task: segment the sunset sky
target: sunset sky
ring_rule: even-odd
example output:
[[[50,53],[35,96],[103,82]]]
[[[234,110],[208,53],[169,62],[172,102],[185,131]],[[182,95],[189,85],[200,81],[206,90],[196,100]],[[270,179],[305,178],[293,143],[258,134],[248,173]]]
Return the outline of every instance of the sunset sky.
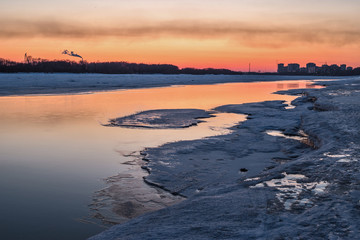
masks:
[[[213,67],[247,71],[250,61],[254,71],[275,71],[277,62],[297,62],[302,65],[311,61],[320,64],[344,63],[353,66],[360,66],[360,0],[354,0],[205,0],[192,1],[188,0],[64,0],[60,1],[40,0],[0,0],[0,58],[21,61],[25,52],[34,57],[49,59],[78,59],[60,54],[65,48],[83,56],[86,61],[120,61],[154,63],[169,63],[184,67]]]

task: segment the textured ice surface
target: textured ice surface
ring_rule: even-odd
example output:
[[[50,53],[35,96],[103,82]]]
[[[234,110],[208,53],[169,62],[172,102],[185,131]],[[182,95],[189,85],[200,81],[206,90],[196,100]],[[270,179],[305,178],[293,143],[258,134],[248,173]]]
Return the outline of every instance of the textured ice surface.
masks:
[[[280,142],[284,140],[269,136],[263,132],[267,128],[281,127],[288,124],[291,126],[297,124],[297,121],[287,120],[283,120],[280,118],[273,121],[246,121],[236,128],[232,128],[232,132],[228,135],[215,137],[193,141],[185,141],[166,144],[159,148],[147,149],[144,153],[148,162],[145,167],[151,174],[145,177],[146,182],[163,188],[175,194],[180,194],[186,196],[190,196],[194,194],[197,189],[204,189],[214,185],[235,182],[241,176],[249,176],[259,173],[266,167],[273,163],[272,158],[292,158],[291,148],[296,148],[300,151],[310,151],[307,146],[298,141],[293,142],[287,146],[281,146]],[[268,110],[272,114],[276,112],[285,112],[284,106],[281,101],[272,101],[274,102],[238,105],[232,105],[216,108],[216,111],[225,112],[235,112],[239,113],[252,112],[257,112],[260,108]],[[258,115],[268,114],[259,112]]]
[[[95,193],[91,207],[96,218],[108,223],[122,223],[145,213],[163,208],[176,203],[184,199],[180,196],[175,196],[160,188],[156,188],[150,187],[143,182],[143,177],[147,175],[146,171],[141,171],[140,166],[146,165],[146,161],[143,161],[143,157],[140,153],[140,148],[139,151],[129,151],[123,150],[118,152],[129,159],[122,164],[130,166],[126,171],[126,175],[123,171],[117,175],[106,179],[107,187]],[[211,136],[222,135],[231,133],[230,127],[236,125],[240,122],[245,120],[245,116],[240,114],[220,113],[216,113],[215,117],[209,118],[199,126],[195,128],[179,129],[172,129],[162,130],[163,134],[170,135],[178,139],[184,139],[193,140]],[[158,164],[169,167],[177,167],[167,162],[159,161]],[[199,188],[196,192],[202,192]],[[144,132],[155,132],[150,130]],[[166,139],[161,142],[165,143]],[[163,136],[162,134],[157,136]]]
[[[360,156],[360,136],[359,132],[360,112],[359,77],[346,80],[331,82],[321,82],[328,88],[317,90],[292,90],[287,93],[304,94],[291,103],[297,108],[286,110],[281,102],[272,102],[222,106],[216,109],[218,111],[249,114],[249,119],[240,125],[230,135],[194,141],[169,144],[157,149],[150,149],[146,152],[148,160],[149,180],[170,192],[184,194],[188,199],[174,206],[151,213],[113,227],[91,239],[358,239],[360,232],[360,187],[360,164],[357,160]],[[295,135],[302,129],[316,148],[310,148],[298,142],[266,134],[266,130],[276,130],[288,135]],[[159,161],[177,164],[176,169],[160,164]],[[248,172],[239,174],[239,168],[247,168]],[[281,165],[272,159],[284,159]],[[337,92],[342,93],[346,91],[346,94],[332,94]],[[347,158],[353,161],[340,161]],[[267,183],[273,187],[265,186]],[[262,186],[255,188],[250,186]]]
[[[194,109],[164,109],[162,110],[154,110],[146,111],[131,115],[115,119],[110,120],[108,126],[132,127],[164,129],[169,128],[183,128],[192,126],[197,124],[201,122],[200,118],[208,118],[213,116],[204,110]]]
[[[299,198],[300,194],[304,191],[310,190],[316,194],[320,194],[324,193],[325,189],[328,185],[328,182],[324,181],[316,182],[304,182],[308,178],[304,175],[300,174],[288,174],[285,172],[281,174],[285,177],[278,179],[274,179],[261,183],[256,184],[255,186],[251,186],[250,188],[254,188],[271,187],[276,189],[279,191],[276,195],[277,199],[282,203],[283,203],[286,210],[291,210],[293,204],[298,204],[302,206],[306,205],[310,205],[313,203],[307,198]]]

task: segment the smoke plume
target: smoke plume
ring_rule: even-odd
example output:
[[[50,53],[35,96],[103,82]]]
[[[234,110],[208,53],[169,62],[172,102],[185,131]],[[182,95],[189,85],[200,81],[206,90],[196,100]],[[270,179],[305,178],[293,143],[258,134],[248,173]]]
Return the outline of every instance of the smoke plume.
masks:
[[[65,50],[61,53],[67,55],[74,57],[77,57],[83,59],[82,56],[81,56],[77,54],[72,51]]]

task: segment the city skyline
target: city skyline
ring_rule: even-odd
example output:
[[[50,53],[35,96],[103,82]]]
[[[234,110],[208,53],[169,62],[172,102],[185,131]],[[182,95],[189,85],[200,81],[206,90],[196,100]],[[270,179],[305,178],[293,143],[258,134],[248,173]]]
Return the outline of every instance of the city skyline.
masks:
[[[297,73],[316,74],[331,75],[335,75],[339,73],[344,73],[352,71],[354,67],[346,65],[347,64],[329,64],[326,62],[323,64],[319,66],[315,63],[313,62],[309,62],[304,66],[303,67],[298,63],[288,63],[288,65],[283,64],[285,63],[280,63],[278,64],[277,73]]]
[[[360,49],[360,31],[358,25],[360,18],[357,11],[360,7],[359,1],[312,1],[258,0],[244,0],[240,1],[228,0],[219,2],[214,0],[193,2],[189,1],[170,1],[158,0],[152,1],[138,0],[130,2],[109,0],[105,2],[97,0],[85,0],[54,2],[39,0],[26,1],[22,0],[9,1],[5,0],[0,3],[0,38],[2,42],[0,48],[1,58],[22,61],[25,51],[37,58],[52,59],[73,59],[60,53],[66,48],[81,55],[88,61],[121,61],[151,63],[171,63],[181,67],[212,68],[227,68],[247,72],[249,62],[253,71],[276,71],[276,62],[297,62],[303,65],[312,59],[318,62],[342,62],[348,65],[357,66]]]

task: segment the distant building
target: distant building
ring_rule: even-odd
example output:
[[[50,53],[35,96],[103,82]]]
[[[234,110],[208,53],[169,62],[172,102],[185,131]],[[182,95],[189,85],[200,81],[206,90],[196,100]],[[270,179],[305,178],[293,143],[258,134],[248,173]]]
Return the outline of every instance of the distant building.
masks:
[[[283,73],[287,72],[287,69],[283,63],[279,63],[281,64],[278,64],[278,73]]]
[[[314,63],[307,63],[306,67],[307,73],[312,74],[316,73],[316,64]]]
[[[337,64],[333,64],[331,65],[330,66],[330,70],[335,71],[339,70],[340,68]]]
[[[301,67],[300,70],[301,73],[307,73],[307,69],[305,67]]]
[[[341,71],[340,66],[339,66],[336,64],[332,64],[331,66],[330,64],[329,71],[330,69],[330,74],[333,75]]]
[[[288,72],[293,73],[300,72],[300,65],[296,63],[290,63],[292,64],[288,64]]]
[[[329,74],[330,70],[330,69],[329,65],[325,64],[323,65],[322,66],[320,72],[323,74]]]
[[[300,65],[296,63],[292,63],[287,66],[284,65],[286,64],[282,63],[278,64],[278,73],[287,73],[291,74],[293,73],[310,74],[331,75],[340,75],[347,71],[351,71],[354,69],[351,67],[347,67],[346,63],[341,65],[334,64],[329,66],[330,65],[325,64],[320,67],[315,65],[317,64],[313,63],[308,63],[307,62],[306,67],[300,67]]]

